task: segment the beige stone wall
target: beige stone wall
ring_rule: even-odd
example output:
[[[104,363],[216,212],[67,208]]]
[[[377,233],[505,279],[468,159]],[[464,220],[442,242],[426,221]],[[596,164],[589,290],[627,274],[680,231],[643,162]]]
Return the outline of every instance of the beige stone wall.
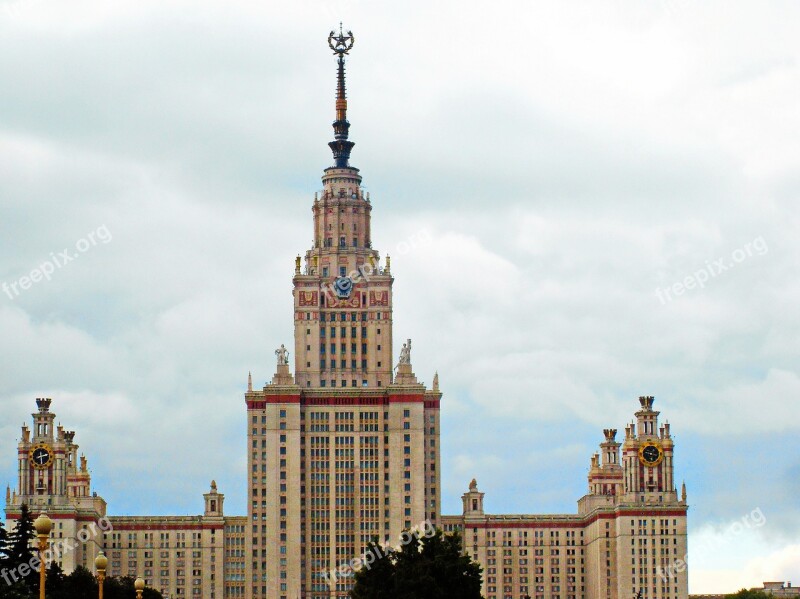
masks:
[[[244,598],[247,584],[245,565],[247,561],[246,541],[249,525],[248,520],[244,515],[224,518],[224,553],[223,560],[224,582],[224,598]]]
[[[104,549],[109,560],[108,574],[112,576],[141,576],[147,585],[160,591],[164,596],[218,599],[224,597],[224,525],[220,518],[191,517],[111,517],[112,531],[106,534]]]

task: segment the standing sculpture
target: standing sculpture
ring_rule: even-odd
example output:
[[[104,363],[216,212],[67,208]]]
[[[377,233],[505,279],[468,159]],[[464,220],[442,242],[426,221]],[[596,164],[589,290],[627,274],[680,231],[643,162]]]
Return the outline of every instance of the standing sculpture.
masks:
[[[399,360],[399,364],[411,364],[411,339],[408,339],[406,343],[403,344],[400,354]]]
[[[277,362],[278,366],[284,365],[288,365],[289,352],[282,343],[279,349],[275,350],[275,354],[277,358]]]

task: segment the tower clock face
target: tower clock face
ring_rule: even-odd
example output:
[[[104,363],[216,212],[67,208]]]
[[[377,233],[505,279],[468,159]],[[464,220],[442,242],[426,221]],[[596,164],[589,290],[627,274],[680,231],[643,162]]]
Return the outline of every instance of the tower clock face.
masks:
[[[39,469],[44,469],[50,466],[53,460],[53,451],[47,444],[40,444],[33,447],[30,451],[30,457],[33,467]]]
[[[663,461],[664,455],[663,447],[657,442],[652,440],[646,442],[639,450],[639,456],[640,460],[643,465],[651,468],[659,465]]]
[[[336,294],[339,298],[348,298],[352,290],[353,285],[353,281],[348,277],[338,277],[334,283],[334,287]]]

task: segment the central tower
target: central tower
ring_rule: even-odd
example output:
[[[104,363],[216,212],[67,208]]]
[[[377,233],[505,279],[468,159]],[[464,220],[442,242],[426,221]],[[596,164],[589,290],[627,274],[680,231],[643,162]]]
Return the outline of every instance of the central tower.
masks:
[[[437,523],[440,512],[439,390],[436,376],[431,390],[418,381],[412,370],[410,340],[403,344],[398,363],[393,369],[392,277],[388,255],[384,265],[372,244],[370,220],[372,208],[369,196],[362,191],[359,170],[348,163],[354,143],[349,140],[344,61],[354,43],[353,34],[340,30],[329,35],[328,42],[337,59],[335,139],[329,143],[335,163],[324,170],[322,191],[315,194],[312,210],[314,235],[312,247],[296,259],[293,278],[294,374],[290,371],[289,351],[283,345],[276,351],[277,369],[270,383],[257,391],[249,381],[245,398],[248,412],[249,527],[246,573],[248,599],[329,599],[346,597],[353,583],[353,564],[374,537],[397,544],[401,532],[428,522]]]
[[[385,267],[381,267],[379,253],[372,248],[370,196],[362,191],[359,170],[348,163],[354,143],[349,138],[345,76],[345,57],[353,46],[354,37],[340,30],[339,34],[331,33],[328,41],[338,60],[336,96],[336,119],[333,124],[335,139],[329,143],[335,163],[324,171],[322,192],[315,194],[313,206],[313,245],[306,253],[303,268],[299,256],[296,263],[294,281],[295,335],[295,373],[297,384],[303,387],[384,387],[392,381],[392,278],[388,259]]]

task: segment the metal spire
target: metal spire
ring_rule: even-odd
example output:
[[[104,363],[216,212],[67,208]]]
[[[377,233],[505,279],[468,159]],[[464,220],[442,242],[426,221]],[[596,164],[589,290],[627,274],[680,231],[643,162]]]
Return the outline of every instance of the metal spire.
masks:
[[[340,30],[338,36],[335,31],[331,31],[328,38],[329,47],[338,57],[337,89],[336,102],[336,119],[333,124],[336,139],[328,144],[333,153],[336,168],[348,168],[350,153],[355,143],[348,140],[349,128],[350,124],[347,120],[347,105],[345,80],[344,55],[348,54],[354,43],[354,37],[351,31],[344,33],[340,22]]]

